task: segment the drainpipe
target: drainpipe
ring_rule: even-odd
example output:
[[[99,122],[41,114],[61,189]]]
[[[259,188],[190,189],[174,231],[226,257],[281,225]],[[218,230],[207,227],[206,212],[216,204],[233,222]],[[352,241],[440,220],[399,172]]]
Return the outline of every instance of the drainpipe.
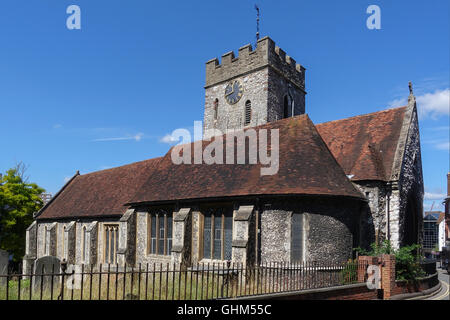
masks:
[[[386,203],[386,230],[387,240],[390,241],[390,200],[392,189],[392,183],[390,182],[387,183]]]

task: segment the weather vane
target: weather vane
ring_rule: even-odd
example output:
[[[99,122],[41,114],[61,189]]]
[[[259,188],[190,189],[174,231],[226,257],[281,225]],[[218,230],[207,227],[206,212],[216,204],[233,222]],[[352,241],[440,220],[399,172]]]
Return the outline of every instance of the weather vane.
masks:
[[[256,27],[257,30],[256,35],[256,41],[255,48],[257,45],[257,43],[259,39],[259,28],[260,14],[260,10],[257,4],[255,4],[255,8],[257,12]]]

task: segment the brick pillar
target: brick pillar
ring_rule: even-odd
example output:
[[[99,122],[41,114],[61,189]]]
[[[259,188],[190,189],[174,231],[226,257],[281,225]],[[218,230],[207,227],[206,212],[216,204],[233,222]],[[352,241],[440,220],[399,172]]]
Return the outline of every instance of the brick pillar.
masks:
[[[361,283],[365,282],[367,279],[367,267],[370,265],[378,265],[378,257],[372,256],[358,256],[358,282]]]
[[[382,266],[381,275],[381,287],[383,291],[383,300],[389,300],[393,293],[395,286],[395,255],[382,254],[381,257]]]

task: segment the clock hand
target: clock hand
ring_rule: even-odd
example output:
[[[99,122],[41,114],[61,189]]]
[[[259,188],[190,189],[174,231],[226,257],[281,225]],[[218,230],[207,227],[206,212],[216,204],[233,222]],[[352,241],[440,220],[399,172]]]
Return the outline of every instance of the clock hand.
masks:
[[[227,94],[226,96],[228,96],[232,94],[233,92],[234,94],[234,86],[232,86],[232,91]]]

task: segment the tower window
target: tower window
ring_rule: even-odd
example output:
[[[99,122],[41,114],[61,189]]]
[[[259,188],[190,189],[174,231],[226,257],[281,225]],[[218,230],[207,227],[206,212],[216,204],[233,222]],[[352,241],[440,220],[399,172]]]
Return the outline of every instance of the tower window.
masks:
[[[249,99],[245,104],[245,125],[249,125],[251,121],[251,111],[252,113],[251,106],[251,102]]]
[[[214,120],[217,120],[218,118],[218,108],[219,100],[217,99],[215,99],[214,104]]]
[[[287,94],[284,98],[284,103],[283,114],[283,118],[288,118],[289,116],[289,104]]]

